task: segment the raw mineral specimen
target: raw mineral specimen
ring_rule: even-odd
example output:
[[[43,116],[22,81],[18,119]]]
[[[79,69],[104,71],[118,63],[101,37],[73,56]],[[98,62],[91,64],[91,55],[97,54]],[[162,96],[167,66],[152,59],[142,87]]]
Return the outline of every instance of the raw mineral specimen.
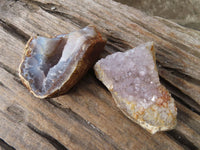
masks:
[[[101,34],[97,31],[95,27],[91,26],[86,27],[73,33],[56,36],[55,38],[35,37],[36,38],[31,37],[26,46],[24,56],[19,68],[19,75],[22,81],[31,92],[35,96],[39,98],[43,98],[55,96],[66,92],[80,79],[97,60],[100,53],[104,48],[106,42],[102,38]]]
[[[174,128],[176,124],[177,109],[174,103],[174,99],[172,98],[170,94],[165,87],[161,85],[155,63],[155,51],[153,46],[153,42],[148,42],[128,51],[124,52],[118,52],[108,56],[100,60],[96,63],[94,67],[97,78],[102,81],[105,85],[110,91],[117,105],[126,116],[153,134],[159,131],[169,130]]]

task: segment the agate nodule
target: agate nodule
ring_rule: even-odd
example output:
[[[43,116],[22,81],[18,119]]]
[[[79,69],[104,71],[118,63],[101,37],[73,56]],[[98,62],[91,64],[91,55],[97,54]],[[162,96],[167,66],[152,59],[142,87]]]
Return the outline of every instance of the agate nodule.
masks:
[[[39,98],[53,97],[66,92],[79,81],[79,80],[97,60],[99,55],[104,48],[106,41],[102,39],[101,34],[97,31],[95,27],[91,26],[87,26],[87,27],[71,33],[57,36],[54,38],[39,37],[30,38],[26,45],[25,50],[24,56],[19,68],[19,75],[22,81],[25,85],[30,91],[35,96]]]
[[[118,52],[108,56],[100,60],[96,63],[94,67],[97,78],[103,82],[105,86],[109,89],[117,105],[126,116],[153,134],[159,131],[163,131],[172,129],[175,127],[176,123],[177,108],[176,107],[173,99],[170,94],[165,87],[161,85],[158,74],[156,66],[155,57],[155,51],[153,46],[153,42],[148,42],[128,51],[124,52]]]

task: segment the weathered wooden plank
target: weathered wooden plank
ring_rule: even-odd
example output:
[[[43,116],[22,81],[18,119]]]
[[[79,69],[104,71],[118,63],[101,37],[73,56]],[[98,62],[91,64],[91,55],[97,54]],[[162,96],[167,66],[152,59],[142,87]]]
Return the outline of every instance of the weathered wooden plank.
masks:
[[[108,91],[96,80],[91,72],[66,95],[46,101],[39,100],[31,96],[25,88],[17,82],[18,78],[15,76],[23,49],[24,43],[22,38],[17,39],[18,35],[12,33],[8,34],[1,27],[0,32],[1,37],[4,41],[1,49],[3,53],[0,60],[2,73],[0,78],[2,95],[4,100],[2,104],[8,104],[3,108],[12,106],[13,102],[17,102],[17,105],[26,110],[26,115],[25,126],[40,133],[47,133],[56,140],[67,148],[72,149],[82,148],[89,149],[95,148],[102,149],[129,149],[133,148],[138,149],[182,149],[182,146],[178,145],[174,140],[165,133],[160,133],[152,136],[137,125],[128,120],[116,107]],[[125,50],[125,48],[133,46],[148,40],[159,40],[158,48],[163,48],[158,56],[165,67],[169,67],[171,63],[176,63],[174,51],[170,52],[170,50],[176,50],[183,51],[180,47],[174,49],[174,43],[167,42],[154,33],[151,33],[140,24],[131,22],[133,25],[130,29],[126,29],[126,23],[130,20],[123,20],[124,14],[106,4],[106,9],[102,14],[97,12],[103,9],[105,5],[94,2],[89,1],[88,6],[95,5],[94,9],[89,7],[85,8],[87,1],[80,2],[76,1],[70,2],[68,1],[64,4],[58,1],[51,2],[56,4],[56,11],[51,9],[54,5],[35,3],[30,3],[7,1],[1,1],[1,12],[0,17],[3,22],[17,29],[20,29],[19,34],[30,36],[38,34],[45,36],[56,35],[60,33],[74,30],[79,26],[85,25],[88,23],[96,24],[104,33],[108,37],[109,43],[106,47],[107,51]],[[181,110],[178,116],[179,122],[176,131],[184,135],[190,143],[186,144],[184,148],[195,148],[199,147],[199,116],[186,109],[178,104],[178,108]],[[122,21],[112,14],[111,11],[118,13],[122,19]],[[193,36],[194,32],[190,33],[183,27],[183,33]],[[168,52],[174,54],[168,58],[163,57],[168,54]],[[163,61],[169,59],[173,59],[169,64]],[[118,5],[124,12],[125,6]],[[108,15],[106,19],[103,15],[105,12]],[[178,69],[176,65],[171,68]],[[114,18],[109,20],[109,16]],[[6,87],[11,90],[5,90]],[[4,108],[3,113],[7,111]],[[185,115],[184,112],[191,115]],[[196,135],[194,138],[192,135]],[[173,132],[171,135],[174,136]]]
[[[179,108],[178,113],[179,113],[178,117],[179,121],[177,126],[175,130],[183,135],[197,147],[200,147],[200,126],[199,128],[200,120],[200,116],[194,113],[186,108],[181,104],[180,103],[176,103],[177,107]]]
[[[0,61],[1,67],[4,64],[6,64],[10,68],[16,71],[13,73],[17,74],[17,69],[21,61],[21,54],[23,54],[24,45],[22,41],[21,40],[17,40],[16,38],[9,34],[4,30],[3,31],[3,27],[0,26],[0,38],[1,42],[0,47]],[[5,61],[7,63],[4,63]]]
[[[25,18],[17,11],[22,10],[22,9],[18,2],[16,11],[9,12],[12,17],[7,17],[6,11],[2,13],[2,17],[20,28],[22,27],[18,25],[18,21],[23,22],[23,31],[30,34],[30,30],[32,30],[32,35],[38,32],[43,35],[49,35],[46,33],[50,32],[50,35],[55,35],[55,32],[53,28],[49,31],[46,29],[47,23],[54,27],[59,26],[57,33],[66,32],[67,29],[72,29],[74,24],[77,26],[81,26],[88,24],[93,24],[98,25],[98,28],[107,36],[108,40],[115,43],[114,45],[115,51],[120,50],[124,51],[128,47],[134,47],[141,43],[148,41],[153,41],[156,43],[157,51],[157,61],[161,64],[164,69],[171,68],[184,75],[188,75],[192,79],[199,80],[199,76],[200,70],[198,66],[200,65],[200,54],[199,50],[200,34],[198,31],[187,29],[165,19],[157,17],[149,17],[139,11],[134,9],[109,0],[101,1],[72,1],[63,2],[58,0],[50,3],[48,1],[44,0],[42,1],[28,1],[28,6],[35,11],[33,12],[25,12],[34,18]],[[188,88],[179,83],[174,85],[184,93],[188,95]],[[32,20],[37,20],[39,12],[47,17],[42,17],[43,21],[39,27],[37,22],[38,21],[32,22]],[[198,93],[191,96],[199,105],[200,103]],[[199,86],[191,88],[195,93],[199,92],[200,88]],[[165,78],[171,82],[177,77],[169,78],[165,76]],[[59,25],[59,23],[66,24],[67,28]],[[34,6],[36,5],[40,6],[44,11]],[[46,11],[54,15],[49,16],[45,11]],[[14,16],[17,21],[11,21]],[[59,16],[62,21],[57,20]],[[49,17],[52,22],[51,24],[48,19]],[[36,32],[36,28],[40,29]],[[92,7],[85,7],[86,5]],[[28,26],[30,25],[32,29]],[[50,9],[55,8],[57,9]]]
[[[170,139],[165,135],[162,136],[166,138],[163,138],[160,142],[160,138],[158,135],[154,144],[154,139],[151,140],[151,136],[145,131],[141,128],[126,118],[124,116],[115,106],[114,102],[109,102],[112,99],[109,93],[107,91],[105,96],[108,102],[101,103],[99,104],[101,109],[95,112],[96,106],[95,108],[95,104],[99,101],[101,102],[101,99],[98,99],[93,96],[90,93],[82,91],[81,93],[84,94],[84,99],[75,95],[80,95],[79,92],[73,93],[75,92],[71,91],[74,96],[69,96],[62,98],[62,101],[68,102],[67,105],[62,104],[61,106],[67,108],[72,108],[77,111],[79,106],[84,108],[80,109],[87,112],[78,111],[81,113],[85,113],[86,119],[94,122],[94,126],[91,122],[88,123],[102,132],[102,128],[104,129],[106,134],[117,140],[116,143],[121,141],[124,148],[126,148],[127,143],[130,143],[128,147],[136,147],[140,148],[149,149],[154,148],[159,149],[163,147],[162,140],[165,140],[166,145],[164,147],[178,148],[174,142]],[[27,90],[24,88],[20,89],[21,85],[16,84],[16,82],[12,79],[11,75],[5,74],[3,77],[4,70],[1,69],[1,80],[2,85],[8,86],[13,91],[9,91],[1,89],[0,91],[3,92],[3,99],[7,101],[2,102],[2,104],[8,103],[8,106],[15,102],[19,103],[20,107],[27,110],[34,111],[39,111],[39,113],[35,112],[31,115],[27,111],[28,117],[28,121],[31,120],[31,122],[34,126],[39,127],[43,132],[50,133],[53,131],[55,132],[57,128],[47,125],[52,123],[46,123],[47,118],[47,114],[44,115],[45,109],[40,107],[46,104],[42,99],[39,105],[35,98],[31,97]],[[142,139],[146,138],[148,142],[146,145],[142,144],[137,144],[142,142],[136,139],[133,135],[137,136],[137,138]],[[73,106],[70,106],[72,102],[68,98],[73,99],[78,103]],[[80,89],[85,90],[85,83],[83,83]],[[105,93],[105,90],[101,88],[99,95],[100,94]],[[110,109],[110,104],[107,103],[111,103],[114,110]],[[3,61],[8,67],[9,62]],[[35,121],[34,116],[37,116],[37,118],[41,118]],[[70,126],[75,126],[68,123],[72,121],[66,121]],[[103,111],[103,115],[97,114]],[[83,135],[83,131],[79,131],[78,136],[81,132]],[[24,101],[20,102],[20,99],[23,98]],[[57,132],[55,133],[60,135],[61,137],[61,133]],[[92,117],[95,117],[95,120],[91,120]],[[17,96],[16,96],[13,92],[17,92]],[[61,119],[67,117],[60,116]],[[60,124],[61,128],[65,125]],[[17,67],[15,70],[11,72],[16,72]],[[46,108],[50,111],[53,109]],[[15,39],[17,44],[19,41]],[[13,100],[10,104],[9,100]],[[121,126],[125,126],[123,130]],[[93,84],[97,84],[93,81],[92,82]],[[36,105],[32,102],[37,102]],[[50,119],[56,116],[51,116]],[[63,141],[58,138],[55,138],[61,141]],[[16,47],[13,51],[14,51],[18,48]],[[17,60],[19,58],[12,58]],[[125,122],[120,120],[127,120]],[[94,140],[91,141],[96,144]],[[93,101],[97,99],[97,102]],[[118,122],[112,122],[116,120]],[[118,131],[116,134],[116,128]],[[141,135],[143,131],[144,135]],[[161,144],[157,144],[158,141]],[[87,82],[90,83],[89,79]],[[94,86],[92,84],[91,88]],[[70,107],[65,107],[69,105]],[[87,113],[88,109],[90,111]],[[107,116],[109,118],[107,121]],[[42,122],[41,120],[46,120]],[[81,126],[77,128],[82,128]],[[9,52],[12,53],[12,50]],[[66,101],[66,98],[69,100]],[[43,117],[40,115],[43,114]],[[29,100],[34,99],[31,101]],[[101,127],[100,129],[97,128]],[[18,147],[17,145],[14,146]],[[91,89],[88,90],[91,91]],[[84,100],[87,99],[87,101]],[[117,117],[120,116],[120,118]],[[105,146],[105,143],[103,142]]]
[[[12,147],[16,149],[27,149],[27,148],[31,149],[35,149],[35,148],[47,150],[50,149],[55,149],[52,145],[39,135],[35,134],[24,124],[23,123],[24,116],[18,116],[18,119],[16,119],[17,117],[15,116],[20,115],[21,115],[22,110],[17,104],[13,104],[12,106],[8,106],[7,108],[2,108],[1,106],[0,115],[1,113],[0,118],[1,123],[0,128],[0,137],[5,141]],[[2,98],[1,101],[2,104],[4,102]],[[19,112],[17,113],[16,111],[21,111],[19,114]]]
[[[24,114],[22,123],[26,128],[23,129],[27,132],[27,126],[32,129],[36,128],[36,130],[40,130],[44,133],[48,134],[56,139],[61,145],[65,145],[66,148],[73,149],[118,149],[118,147],[112,143],[104,135],[103,137],[95,130],[86,123],[81,117],[77,118],[76,114],[70,113],[70,109],[64,111],[52,105],[48,102],[43,100],[36,99],[29,93],[27,91],[24,87],[13,79],[13,75],[10,74],[4,70],[0,68],[1,74],[0,81],[4,87],[0,86],[0,92],[2,102],[1,111],[4,115],[2,116],[7,116],[11,118],[16,118],[13,113],[9,113],[8,109],[12,107],[18,107],[23,109]],[[36,138],[37,139],[36,135],[26,132],[24,133],[29,137],[24,137],[26,141],[16,141],[16,145],[12,143],[18,149],[22,149],[24,146],[24,149],[31,148],[36,149],[39,147],[30,142]],[[15,139],[20,139],[20,131],[15,136],[16,129],[10,131],[11,133],[8,132],[9,130],[5,128],[5,132],[0,132],[1,136],[10,142],[15,141]],[[7,121],[2,121],[1,126],[4,127],[10,125],[10,129],[12,126],[20,128],[20,126]],[[33,146],[25,145],[29,143]],[[20,117],[19,121],[20,123],[22,119]],[[23,138],[23,135],[21,135],[21,138]],[[22,148],[19,148],[21,144]]]
[[[153,138],[141,128],[123,116],[120,111],[116,112],[116,109],[114,112],[107,106],[106,108],[100,107],[105,111],[103,115],[99,114],[96,118],[100,118],[98,121],[93,123],[87,122],[90,126],[95,129],[95,133],[95,137],[91,137],[91,132],[88,136],[88,132],[84,131],[84,125],[79,125],[73,122],[80,122],[81,120],[75,121],[69,117],[70,113],[68,114],[61,112],[61,110],[51,105],[43,100],[39,100],[33,97],[20,85],[13,79],[12,75],[8,74],[4,70],[0,69],[1,73],[2,73],[0,81],[5,87],[8,86],[9,90],[0,88],[2,99],[7,102],[2,102],[2,104],[8,103],[7,104],[2,111],[6,113],[5,109],[16,103],[20,107],[26,112],[26,124],[32,124],[43,132],[50,134],[51,136],[55,138],[64,145],[69,148],[78,149],[85,147],[87,149],[123,149],[128,149],[132,147],[142,149],[150,149],[154,148],[159,149],[173,148],[180,149],[174,142],[164,135],[157,135]],[[101,139],[98,139],[99,134],[96,131],[100,130],[100,133],[102,133],[103,129],[108,130],[104,133],[109,135],[101,134],[106,141],[102,141]],[[84,114],[88,115],[88,120],[90,120],[91,113],[84,112]],[[92,105],[91,109],[88,105],[85,109],[88,110],[94,109]],[[73,98],[74,100],[79,101],[83,98]],[[90,96],[90,97],[86,94],[88,99],[96,99]],[[113,141],[110,145],[106,145],[106,142],[111,142],[109,141]],[[13,124],[9,122],[3,121],[5,124],[8,123],[12,126]],[[17,136],[12,135],[11,141]],[[113,138],[113,140],[109,140],[106,136]],[[107,115],[110,115],[108,123]],[[18,145],[13,145],[17,148],[19,148]],[[79,95],[78,91],[75,95]],[[160,136],[164,138],[160,140]],[[34,138],[33,136],[28,139]],[[13,100],[10,103],[9,100]],[[11,133],[15,133],[12,130]],[[165,140],[165,146],[163,143]],[[115,146],[112,148],[112,144]],[[100,148],[100,145],[104,147]],[[27,145],[22,145],[25,147]],[[9,115],[12,117],[12,114]],[[97,137],[97,141],[95,140]]]
[[[164,146],[161,144],[159,136],[156,138],[157,140],[151,139],[151,136],[138,126],[136,125],[126,118],[124,116],[113,104],[114,112],[110,107],[105,104],[100,103],[102,109],[100,110],[105,110],[103,115],[98,115],[94,117],[99,121],[92,123],[87,123],[89,124],[97,129],[99,128],[99,124],[101,124],[99,131],[105,131],[106,136],[114,138],[115,143],[119,142],[119,146],[114,147],[121,147],[125,149],[128,148],[135,147],[147,149],[155,148],[158,149]],[[20,102],[20,106],[25,109],[32,111],[38,111],[41,113],[34,112],[33,115],[29,115],[28,120],[32,121],[31,123],[35,126],[40,128],[43,132],[50,133],[53,131],[57,134],[63,138],[62,140],[54,135],[50,134],[57,139],[62,142],[65,137],[61,133],[57,132],[56,127],[52,127],[50,122],[46,123],[47,114],[44,115],[45,110],[42,106],[46,104],[45,102],[38,102],[42,104],[38,104],[35,102],[39,101],[34,98],[25,95],[29,95],[27,90],[23,88],[23,92],[16,89],[18,87],[20,88],[21,85],[14,85],[17,83],[8,77],[10,76],[6,75],[2,78],[1,83],[7,85],[10,89],[15,89],[9,93],[7,93],[4,98],[5,100],[7,95],[13,95],[10,99],[15,99],[19,104],[19,97],[22,97],[24,99],[23,102]],[[86,97],[82,101],[82,98],[76,97],[74,98],[77,102],[81,100],[84,105],[84,110],[91,111],[87,118],[84,119],[88,120],[92,114],[90,113],[94,113],[95,107],[93,105],[89,107],[86,105],[93,104],[89,101],[86,101],[90,103],[88,104],[83,101]],[[174,147],[178,148],[179,146],[169,138],[165,134],[164,136],[167,144],[163,147],[175,148]],[[139,139],[146,139],[146,141],[150,141],[146,145],[137,143],[144,143],[144,141],[138,140],[132,135],[137,135]],[[126,129],[121,129],[122,127],[117,125],[117,123],[122,120],[126,120],[127,124],[122,121],[121,124]],[[97,99],[98,102],[102,100],[95,98],[95,96],[91,97],[89,93],[86,93],[88,99]],[[9,52],[11,53],[15,51],[19,48],[17,46]],[[2,60],[2,62],[8,66],[11,64],[6,61]],[[111,99],[111,96],[107,93],[107,100]],[[82,133],[82,136],[84,136],[83,131],[75,132],[78,134]],[[14,73],[17,71],[17,68],[12,67]],[[34,99],[30,103],[25,99]],[[80,102],[74,108],[80,107]],[[37,116],[37,118],[43,118],[34,120],[34,116]],[[112,118],[107,123],[107,117]],[[15,43],[21,42],[16,39],[15,38]],[[83,86],[82,84],[82,89],[86,88],[85,87],[85,82]],[[92,143],[96,145],[97,144],[93,139]],[[67,121],[67,122],[69,126],[74,126],[68,123],[71,121]],[[13,94],[14,90],[18,96],[14,95]],[[62,124],[58,124],[62,127],[65,126]],[[118,131],[116,134],[115,130],[116,127]],[[55,118],[55,116],[52,116],[48,118]],[[67,117],[60,116],[61,119]],[[101,122],[101,118],[103,118],[104,122]],[[111,127],[115,123],[115,128]],[[106,90],[105,89],[101,89],[102,92]],[[117,122],[112,124],[113,120]],[[5,77],[9,78],[6,80],[4,80]],[[16,57],[12,59],[20,59]],[[13,86],[11,82],[15,82]],[[53,111],[49,108],[48,109],[49,111]],[[78,92],[74,94],[79,95]],[[36,110],[32,109],[36,107]],[[116,115],[117,112],[120,115]],[[84,128],[82,127],[76,127],[79,128]],[[41,120],[46,120],[42,122]],[[136,132],[135,130],[140,130]],[[89,135],[84,135],[87,137]],[[104,128],[105,130],[100,129]],[[144,132],[144,135],[141,133]],[[30,105],[29,107],[26,105]],[[101,142],[104,143],[105,146],[105,142]],[[160,144],[156,144],[159,142]],[[34,102],[37,104],[32,103]],[[115,134],[112,133],[113,131]],[[95,82],[92,83],[95,84]],[[111,117],[108,116],[111,115]],[[120,118],[117,117],[120,116]],[[6,37],[8,36],[3,36]],[[80,140],[83,141],[85,140]],[[86,115],[87,116],[87,112]]]

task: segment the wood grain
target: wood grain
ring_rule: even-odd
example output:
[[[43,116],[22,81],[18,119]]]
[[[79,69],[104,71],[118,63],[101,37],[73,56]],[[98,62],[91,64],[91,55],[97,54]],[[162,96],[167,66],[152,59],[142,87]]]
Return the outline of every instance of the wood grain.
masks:
[[[52,1],[41,0],[39,1],[28,1],[26,0],[14,1],[1,0],[0,5],[0,37],[1,41],[0,48],[0,99],[1,103],[0,110],[0,137],[2,140],[0,147],[4,148],[6,144],[11,147],[17,149],[128,149],[191,149],[196,149],[200,148],[200,118],[199,95],[200,87],[199,80],[200,70],[199,66],[200,62],[200,32],[182,27],[165,19],[157,17],[150,17],[135,9],[110,0],[96,0],[92,1],[88,0],[78,1],[79,0],[67,1],[58,0]],[[178,113],[178,124],[175,130],[151,135],[140,127],[126,118],[116,106],[110,94],[104,86],[96,79],[92,69],[89,72],[77,85],[66,94],[52,99],[41,100],[33,97],[21,83],[18,77],[18,66],[21,60],[25,43],[30,36],[40,35],[49,37],[68,32],[84,27],[89,24],[94,24],[103,34],[108,40],[105,50],[102,56],[118,51],[124,51],[141,43],[148,41],[154,41],[157,49],[157,59],[159,66],[159,73],[162,77],[167,87],[174,95],[177,101]]]

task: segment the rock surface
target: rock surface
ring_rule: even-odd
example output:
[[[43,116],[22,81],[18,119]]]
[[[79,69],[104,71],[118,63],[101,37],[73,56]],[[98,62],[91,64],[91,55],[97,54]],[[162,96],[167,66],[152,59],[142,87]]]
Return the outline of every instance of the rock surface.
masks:
[[[97,78],[100,79],[111,92],[114,99],[117,105],[123,112],[126,115],[132,120],[136,122],[153,134],[159,131],[173,129],[176,124],[176,119],[177,111],[173,99],[165,87],[160,84],[157,69],[155,63],[155,51],[153,47],[153,42],[149,42],[127,51],[123,53],[122,52],[118,52],[108,56],[105,58],[98,61],[94,67]]]
[[[100,53],[103,49],[105,45],[105,42],[102,38],[99,32],[92,26],[88,26],[78,31],[68,34],[60,35],[54,38],[36,37],[29,40],[26,46],[24,55],[21,65],[20,63],[19,74],[23,82],[34,95],[39,98],[43,98],[55,96],[67,92],[87,71],[96,61]]]

